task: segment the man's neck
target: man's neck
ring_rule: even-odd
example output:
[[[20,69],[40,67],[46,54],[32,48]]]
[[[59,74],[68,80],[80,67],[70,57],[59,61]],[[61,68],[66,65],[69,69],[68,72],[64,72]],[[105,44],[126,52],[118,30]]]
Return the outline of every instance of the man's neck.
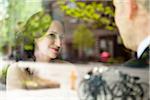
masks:
[[[139,46],[138,45],[137,53],[137,57],[140,58],[144,51],[150,44],[150,35],[148,36],[142,41],[141,42]]]

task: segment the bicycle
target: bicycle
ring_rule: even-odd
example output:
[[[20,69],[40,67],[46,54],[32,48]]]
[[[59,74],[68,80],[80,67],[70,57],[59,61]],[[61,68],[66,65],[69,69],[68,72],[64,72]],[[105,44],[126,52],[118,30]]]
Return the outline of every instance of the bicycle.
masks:
[[[94,69],[88,72],[80,83],[79,85],[79,89],[78,93],[80,100],[111,100],[112,97],[111,96],[112,94],[110,89],[105,80],[103,79],[101,70],[98,70],[98,68],[94,68]]]
[[[113,98],[117,99],[115,98],[121,98],[121,100],[147,100],[149,99],[144,99],[146,95],[146,92],[149,92],[145,89],[148,89],[148,84],[144,83],[141,83],[137,81],[140,79],[139,77],[131,76],[127,74],[125,74],[121,72],[119,72],[120,78],[122,80],[115,82],[115,83],[112,87],[111,89],[113,97]]]

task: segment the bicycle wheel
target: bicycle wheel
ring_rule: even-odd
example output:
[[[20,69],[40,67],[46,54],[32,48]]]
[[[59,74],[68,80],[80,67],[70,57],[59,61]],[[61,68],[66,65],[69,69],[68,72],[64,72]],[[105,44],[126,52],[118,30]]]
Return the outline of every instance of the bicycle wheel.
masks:
[[[141,99],[136,99],[136,97],[132,95],[126,95],[128,96],[123,96],[121,100],[139,100]]]
[[[101,85],[99,94],[97,96],[97,100],[111,100],[112,99],[112,95],[110,90],[108,86],[106,84],[102,84],[104,85]]]
[[[78,95],[80,100],[93,100],[92,94],[91,96],[89,89],[89,86],[86,80],[84,80],[80,82],[78,90]]]
[[[125,90],[125,88],[121,82],[119,81],[120,82],[116,82],[112,84],[110,88],[111,88],[111,91],[114,99],[115,98],[118,97],[116,98],[121,97],[125,94],[123,94]]]
[[[142,88],[143,93],[143,97],[142,100],[150,100],[149,95],[149,84],[142,82],[141,81],[140,85]]]
[[[129,91],[128,95],[130,95],[136,99],[137,100],[141,100],[143,96],[143,90],[140,84],[138,83],[136,84],[134,84],[134,85],[130,87],[130,91]]]

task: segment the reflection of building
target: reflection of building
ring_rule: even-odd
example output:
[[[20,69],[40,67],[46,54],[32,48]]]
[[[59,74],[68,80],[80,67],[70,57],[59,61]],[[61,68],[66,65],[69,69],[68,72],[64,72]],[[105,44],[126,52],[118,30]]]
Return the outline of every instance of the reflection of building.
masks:
[[[92,31],[95,35],[95,37],[96,41],[95,46],[92,50],[92,55],[95,59],[96,58],[98,57],[100,52],[104,51],[108,51],[111,55],[111,57],[116,57],[121,56],[126,58],[124,59],[129,59],[130,57],[130,53],[125,51],[129,51],[127,49],[126,50],[122,44],[119,44],[118,37],[119,39],[119,33],[116,31],[112,32],[112,31],[97,29],[96,30],[92,30]],[[74,49],[72,46],[72,35],[73,31],[71,30],[75,30],[75,27],[80,23],[73,23],[65,22],[66,35],[65,39],[66,49],[69,56],[69,59],[75,60],[74,59],[78,58],[78,50]],[[68,17],[67,19],[69,19]]]
[[[131,54],[128,52],[125,51],[129,51],[124,48],[124,46],[123,45],[118,43],[118,31],[110,31],[101,29],[97,29],[93,30],[92,28],[92,32],[94,33],[96,41],[95,46],[94,48],[83,53],[85,54],[84,57],[91,57],[97,59],[97,56],[98,58],[100,52],[104,51],[108,51],[111,55],[112,57],[123,56],[128,59],[129,58]],[[51,6],[46,8],[49,9],[51,9],[50,13],[51,13],[54,19],[57,19],[62,21],[64,25],[65,29],[66,36],[65,34],[64,49],[62,50],[62,54],[65,59],[72,60],[78,60],[78,50],[73,48],[72,37],[73,32],[78,25],[82,22],[68,16],[65,16],[63,12],[62,13],[58,6],[56,2],[51,2],[50,5]],[[44,3],[47,4],[49,3]],[[89,1],[88,3],[90,3]],[[71,6],[73,6],[72,4]]]
[[[96,36],[97,42],[96,43],[97,51],[95,52],[99,53],[103,51],[107,51],[110,52],[111,56],[115,56],[116,55],[114,51],[115,51],[116,47],[115,47],[117,44],[116,37],[117,39],[117,32],[114,32],[106,30],[94,30],[94,32]]]

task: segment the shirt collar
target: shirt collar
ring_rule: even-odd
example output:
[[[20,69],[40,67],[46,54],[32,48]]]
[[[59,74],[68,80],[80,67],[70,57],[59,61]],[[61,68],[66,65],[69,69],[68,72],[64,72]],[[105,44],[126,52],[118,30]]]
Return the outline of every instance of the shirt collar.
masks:
[[[140,58],[140,57],[143,53],[146,48],[150,45],[150,36],[147,37],[142,41],[138,47],[137,52],[137,57]]]

